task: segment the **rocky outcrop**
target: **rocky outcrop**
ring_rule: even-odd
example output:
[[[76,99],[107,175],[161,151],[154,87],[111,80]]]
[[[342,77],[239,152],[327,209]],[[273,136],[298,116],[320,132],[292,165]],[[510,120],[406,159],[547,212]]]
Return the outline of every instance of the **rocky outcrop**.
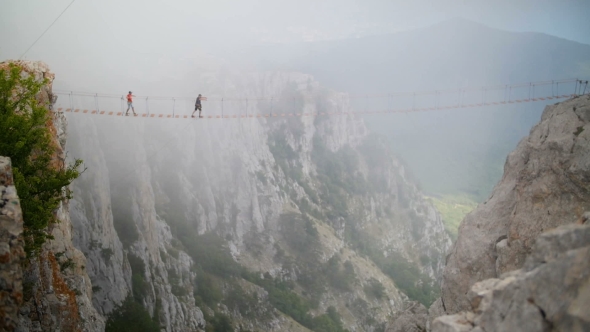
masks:
[[[409,302],[409,307],[405,310],[394,315],[391,320],[393,322],[388,326],[386,327],[385,332],[422,332],[426,331],[427,325],[428,314],[428,310],[421,304],[417,302]]]
[[[67,201],[56,211],[58,222],[49,226],[48,230],[52,238],[45,243],[40,253],[35,257],[29,259],[23,272],[23,303],[19,310],[18,322],[16,331],[104,331],[104,318],[99,315],[92,305],[91,301],[92,293],[92,286],[85,270],[86,260],[82,252],[76,249],[72,242],[71,224],[69,214],[69,209]],[[43,62],[15,61],[16,65],[22,67],[24,75],[29,75],[39,82],[43,80],[47,81],[37,96],[37,101],[50,109],[55,99],[51,89],[54,75]],[[58,150],[52,159],[52,165],[60,168],[66,158],[65,147],[67,122],[63,114],[52,113],[52,118],[47,123],[53,143]],[[0,63],[0,67],[8,67],[8,62]]]
[[[18,319],[18,310],[23,301],[22,272],[21,264],[25,258],[23,236],[23,224],[22,213],[19,200],[13,183],[13,179],[10,158],[4,157],[0,157],[0,331],[14,331],[17,325]]]
[[[488,279],[477,283],[473,286],[467,296],[473,312],[464,312],[454,315],[437,318],[433,324],[433,332],[460,332],[503,331],[557,331],[580,332],[590,330],[590,308],[588,304],[590,300],[590,223],[585,225],[570,225],[562,226],[541,235],[532,246],[531,253],[525,260],[524,268],[506,273],[499,278]]]
[[[521,141],[513,152],[507,158],[503,177],[493,191],[489,199],[480,205],[464,219],[460,226],[458,238],[451,251],[443,274],[442,291],[442,303],[447,313],[451,314],[471,309],[468,292],[475,283],[489,278],[496,278],[504,273],[522,268],[525,263],[525,258],[530,252],[535,238],[543,232],[578,219],[590,206],[590,96],[585,95],[546,107],[539,124],[532,128],[529,136]]]

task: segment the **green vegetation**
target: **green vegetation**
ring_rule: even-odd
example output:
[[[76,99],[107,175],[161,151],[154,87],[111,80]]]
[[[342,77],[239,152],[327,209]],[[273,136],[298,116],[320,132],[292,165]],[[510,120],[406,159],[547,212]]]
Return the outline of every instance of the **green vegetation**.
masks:
[[[131,267],[132,273],[132,281],[133,297],[139,304],[143,303],[144,298],[148,295],[149,289],[149,284],[145,280],[144,276],[145,272],[145,265],[142,259],[136,256],[131,253],[128,253],[127,257]]]
[[[296,265],[296,269],[299,271],[297,283],[305,290],[304,295],[308,295],[311,307],[316,308],[322,295],[326,290],[329,285],[341,291],[351,291],[353,285],[356,280],[356,275],[352,263],[348,261],[342,263],[339,256],[337,254],[323,264],[319,259],[319,253],[321,249],[321,241],[320,236],[311,218],[305,214],[291,213],[287,213],[280,216],[280,231],[286,245],[288,246],[291,256],[287,256],[282,248],[278,246],[276,259],[282,262],[285,267],[289,270],[289,266]]]
[[[240,277],[263,288],[267,291],[270,304],[303,325],[315,331],[342,331],[340,321],[334,321],[334,312],[331,316],[327,313],[318,317],[312,317],[309,313],[313,305],[294,291],[294,283],[275,279],[267,274],[263,279],[259,274],[249,272],[233,260],[223,238],[215,234],[196,235],[175,222],[173,229],[182,231],[182,235],[176,232],[188,254],[198,263],[197,272],[197,277],[194,294],[197,305],[205,305],[214,310],[214,315],[206,317],[208,331],[222,331],[229,330],[232,326],[230,318],[217,311],[217,303],[222,302],[231,310],[237,310],[245,317],[263,319],[268,318],[270,311],[265,308],[261,308],[257,295],[246,293],[238,283]],[[290,236],[287,244],[293,249],[312,257],[317,255],[310,255],[317,247],[319,239],[317,231],[310,219],[305,220],[299,215],[298,222],[291,222],[294,216],[283,217],[282,227],[290,234],[298,234],[298,236]],[[325,282],[324,276],[317,285],[304,277],[301,283],[308,287],[322,287]],[[331,262],[331,269],[341,275],[352,268],[352,264],[345,264],[344,269],[334,268],[335,262]],[[318,265],[316,275],[325,275],[323,267]],[[345,286],[347,281],[341,282]]]
[[[343,328],[339,315],[333,307],[328,308],[327,313],[314,317],[309,314],[312,305],[307,300],[299,296],[293,291],[295,285],[291,282],[278,280],[274,279],[267,273],[264,278],[252,275],[247,278],[265,289],[268,293],[270,303],[276,308],[285,314],[290,316],[304,326],[314,331],[339,332],[348,331]]]
[[[477,206],[477,204],[473,199],[466,195],[445,195],[439,198],[431,197],[432,201],[442,216],[446,231],[454,241],[457,237],[458,228],[463,218]]]
[[[47,226],[56,222],[55,211],[64,200],[72,198],[68,185],[80,175],[78,168],[81,164],[82,160],[76,160],[73,164],[69,165],[57,160],[56,155],[58,148],[52,138],[48,126],[52,121],[50,110],[36,100],[37,95],[48,81],[36,82],[34,76],[26,75],[20,67],[10,64],[7,69],[0,70],[0,155],[11,157],[14,181],[20,200],[24,222],[25,251],[28,257],[34,256],[40,249],[43,244],[50,236],[47,230]]]
[[[106,323],[105,332],[159,332],[160,330],[159,324],[152,319],[149,314],[143,306],[135,301],[131,296],[128,296],[122,304],[113,310]]]
[[[371,189],[364,177],[359,171],[359,161],[356,152],[349,147],[344,147],[336,152],[332,152],[326,148],[320,137],[316,135],[313,142],[312,158],[317,166],[317,179],[319,183],[319,187],[320,197],[324,203],[323,207],[328,209],[326,217],[329,219],[334,219],[338,217],[344,217],[348,215],[347,197],[351,194],[364,195]]]
[[[395,282],[399,289],[403,291],[410,298],[420,302],[428,308],[440,294],[435,282],[427,276],[422,274],[416,265],[408,261],[404,258],[397,254],[393,253],[387,257],[379,256],[375,257],[377,265],[380,266],[384,273],[390,276]]]
[[[102,257],[108,262],[110,259],[114,254],[113,250],[110,248],[102,248],[101,251]]]
[[[131,210],[132,202],[130,197],[129,189],[124,189],[112,193],[112,197],[111,202],[112,202],[113,224],[118,236],[126,250],[139,238],[139,233],[135,224]]]
[[[412,299],[420,302],[428,307],[439,296],[439,291],[434,280],[423,274],[415,263],[409,261],[397,253],[388,253],[387,257],[384,255],[382,250],[376,245],[377,241],[363,231],[350,219],[346,219],[345,237],[350,246],[356,249],[359,253],[367,256],[387,275],[395,282],[396,286]],[[376,294],[373,290],[380,287],[371,284],[364,290],[370,294]]]
[[[196,284],[194,288],[194,293],[196,304],[201,307],[203,303],[212,308],[215,308],[217,304],[223,299],[223,294],[219,283],[215,277],[210,274],[205,272],[201,268],[197,272]]]
[[[326,264],[325,273],[331,286],[341,291],[351,291],[353,285],[356,280],[356,276],[353,265],[350,261],[346,261],[343,265],[343,269],[340,265],[340,259],[338,255],[334,255]]]
[[[204,312],[204,317],[207,323],[205,330],[207,332],[233,332],[235,331],[232,324],[231,319],[227,315],[217,312],[213,317]]]
[[[129,252],[127,256],[132,272],[132,291],[122,303],[112,311],[107,320],[105,332],[147,332],[151,331],[160,332],[159,315],[160,307],[159,300],[157,300],[153,319],[143,306],[143,302],[150,289],[150,285],[144,280],[145,265],[142,259]],[[99,291],[100,287],[93,287],[93,291]]]
[[[373,278],[371,278],[368,284],[364,286],[364,292],[370,297],[380,299],[384,297],[385,295],[385,289],[381,282]]]

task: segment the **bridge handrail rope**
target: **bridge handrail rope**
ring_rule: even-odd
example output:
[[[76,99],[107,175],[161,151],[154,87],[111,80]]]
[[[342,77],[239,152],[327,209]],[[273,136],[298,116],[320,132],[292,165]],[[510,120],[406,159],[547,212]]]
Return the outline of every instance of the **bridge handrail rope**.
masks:
[[[435,96],[434,101],[428,100],[429,105],[434,103],[433,107],[417,107],[416,97],[420,93],[412,93],[412,104],[410,109],[395,109],[389,105],[396,94],[392,93],[387,95],[387,110],[363,110],[346,112],[341,110],[303,113],[274,113],[274,95],[270,99],[270,114],[263,114],[249,113],[248,109],[250,98],[242,99],[238,98],[229,100],[246,100],[246,106],[245,113],[228,115],[224,114],[224,102],[228,100],[224,97],[218,100],[211,100],[221,102],[221,115],[207,115],[202,118],[246,118],[306,116],[341,114],[355,114],[403,113],[479,107],[558,99],[567,98],[586,93],[588,81],[576,79],[535,82],[524,84],[494,86],[497,90],[499,86],[504,92],[503,100],[494,100],[488,97],[487,93],[490,88],[489,86],[481,87],[481,102],[473,101],[466,101],[466,92],[470,89],[442,90],[435,90],[427,93]],[[123,115],[123,95],[121,99],[121,112],[108,112],[99,108],[99,98],[104,96],[102,94],[78,93],[73,91],[63,92],[56,90],[55,95],[68,95],[70,108],[64,109],[60,107],[57,111],[77,113],[86,113],[104,115],[114,115],[119,116]],[[140,117],[177,118],[189,118],[189,115],[177,115],[175,111],[176,99],[181,100],[190,98],[161,98],[157,100],[173,100],[172,114],[150,113],[148,101],[155,98],[145,95],[146,113],[139,113]],[[96,110],[82,110],[74,108],[74,96],[89,97],[93,98]],[[558,87],[559,83],[575,83],[574,94],[558,95]],[[528,91],[527,99],[518,99],[512,100],[512,91],[514,87],[526,87]],[[551,95],[544,97],[536,97],[535,88],[540,85],[548,85],[551,84]],[[457,101],[452,104],[441,103],[441,94],[445,91],[455,92],[450,96]],[[253,100],[269,100],[268,98],[257,98]],[[106,95],[107,98],[115,98],[114,95]],[[368,103],[369,95],[363,95]],[[520,95],[525,91],[521,90]],[[371,98],[381,98],[374,96]]]
[[[370,114],[393,113],[402,113],[457,109],[464,108],[471,108],[489,106],[495,106],[519,103],[568,98],[577,96],[577,94],[569,94],[571,95],[549,96],[522,100],[495,102],[490,102],[482,104],[474,104],[452,105],[427,108],[417,108],[413,107],[408,109],[367,110],[344,112],[322,112],[300,113],[284,113],[268,115],[260,114],[248,114],[246,109],[246,114],[238,115],[211,115],[203,116],[203,118],[213,119],[214,118],[247,118],[278,117],[334,115]],[[121,116],[124,112],[111,112],[91,110],[92,111],[68,108],[64,110],[62,107],[56,109],[59,112],[86,113],[105,115],[110,115]],[[175,118],[190,118],[190,115],[174,115],[159,113],[151,113],[146,109],[147,113],[143,114],[139,113],[140,117]]]
[[[532,84],[539,86],[544,85],[553,85],[561,83],[572,83],[580,81],[578,78],[573,78],[569,79],[565,79],[549,81],[540,81],[501,85],[478,86],[458,88],[454,89],[444,89],[417,91],[380,93],[372,94],[363,94],[359,95],[353,94],[349,95],[349,99],[376,98],[386,98],[393,96],[434,95],[444,93],[455,93],[479,91],[483,89],[492,90],[508,89],[529,86]],[[293,98],[275,98],[273,95],[268,97],[246,98],[237,97],[229,98],[228,97],[208,98],[208,101],[212,101],[221,102],[222,98],[225,101],[269,101],[272,99],[287,100]],[[139,95],[136,98],[144,98],[149,97],[150,100],[175,100],[194,101],[196,97],[153,96]],[[119,98],[118,94],[87,92],[67,91],[77,96],[93,96]],[[54,93],[61,94],[67,92],[63,90],[55,89]]]

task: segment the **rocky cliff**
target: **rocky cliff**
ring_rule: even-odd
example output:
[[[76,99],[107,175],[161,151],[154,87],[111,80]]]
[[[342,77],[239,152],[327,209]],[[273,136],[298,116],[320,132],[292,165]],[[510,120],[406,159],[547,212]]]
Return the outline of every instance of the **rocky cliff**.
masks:
[[[54,162],[61,163],[66,159],[66,140],[69,156],[84,159],[87,170],[73,184],[74,198],[56,210],[60,222],[50,226],[51,238],[40,254],[26,263],[22,279],[22,304],[18,310],[20,277],[16,271],[6,285],[6,321],[20,331],[100,331],[130,323],[150,330],[193,331],[233,328],[274,331],[304,331],[327,327],[338,330],[372,331],[381,329],[388,316],[404,307],[409,298],[428,303],[436,296],[445,253],[451,245],[439,215],[429,201],[424,199],[402,163],[394,157],[382,140],[369,134],[362,120],[351,113],[346,96],[321,88],[311,77],[299,74],[268,73],[237,76],[220,81],[210,76],[211,95],[223,91],[244,98],[233,112],[259,113],[304,112],[346,112],[336,117],[317,116],[273,119],[189,120],[169,120],[73,115],[68,119],[56,110],[49,125],[57,151]],[[54,76],[43,63],[20,62],[28,75],[50,81],[37,98],[51,108],[55,100],[50,86]],[[18,230],[4,227],[2,235],[10,235],[5,247],[12,255],[3,268],[18,264]],[[18,223],[16,212],[8,213],[3,202],[2,222]],[[282,97],[272,102],[247,100],[248,96],[277,95]],[[10,204],[15,198],[4,182],[2,189]],[[139,317],[131,323],[128,317]]]
[[[27,260],[22,266],[22,279],[16,278],[13,285],[19,286],[22,280],[22,287],[19,300],[23,301],[16,309],[19,313],[16,331],[52,331],[56,330],[79,331],[104,331],[104,318],[97,313],[91,302],[92,294],[91,283],[85,270],[86,260],[81,251],[75,248],[72,242],[72,225],[70,221],[68,205],[66,201],[56,212],[58,222],[49,226],[49,232],[53,239],[46,242],[39,254]],[[53,74],[45,64],[38,62],[18,61],[14,63],[23,68],[23,75],[31,76],[39,82],[45,79],[49,82],[41,90],[37,97],[38,102],[50,109],[54,99],[52,92]],[[54,113],[47,125],[52,135],[53,144],[58,149],[51,162],[57,168],[66,158],[65,150],[67,122],[63,114]],[[3,232],[8,231],[14,237],[19,233],[4,223]],[[15,259],[10,262],[18,263],[18,251],[13,251]],[[17,193],[12,190],[10,198],[13,204]],[[14,277],[18,277],[18,270],[12,265]],[[1,68],[7,68],[8,62],[0,63]],[[13,239],[8,243],[12,247],[17,239]],[[7,178],[4,173],[0,178]],[[12,216],[19,218],[17,214]],[[20,226],[22,232],[22,222]]]
[[[18,309],[22,303],[23,299],[22,276],[23,273],[21,265],[25,258],[23,235],[23,225],[22,212],[17,194],[14,185],[10,158],[0,157],[0,330],[5,331],[12,331],[16,328],[18,321]]]
[[[449,316],[443,316],[434,320],[432,332],[524,331],[557,331],[580,332],[590,330],[590,309],[587,304],[590,296],[590,225],[580,225],[570,224],[548,231],[537,238],[525,263],[523,268],[503,274],[500,278],[491,278],[474,284],[467,296],[472,310]],[[586,219],[590,217],[588,212]]]
[[[542,232],[573,221],[590,208],[590,96],[584,95],[546,108],[539,123],[531,129],[530,135],[522,140],[514,151],[507,158],[503,177],[494,189],[489,199],[480,205],[463,220],[459,229],[459,236],[451,251],[444,270],[442,288],[442,302],[448,314],[470,309],[468,293],[473,284],[488,278],[497,278],[503,273],[522,268],[536,238]]]
[[[83,159],[88,169],[74,185],[75,196],[70,205],[74,243],[87,257],[86,270],[93,284],[93,304],[102,315],[111,314],[131,293],[166,331],[201,329],[205,326],[204,316],[225,314],[247,329],[274,330],[304,330],[324,319],[332,306],[349,329],[372,331],[386,321],[388,315],[402,308],[408,296],[427,301],[435,294],[449,240],[439,215],[428,201],[424,199],[402,165],[379,139],[369,134],[362,120],[352,115],[306,117],[281,119],[165,120],[71,115],[68,148],[74,157]],[[283,95],[284,102],[244,101],[233,112],[257,113],[301,111],[305,112],[349,110],[345,96],[321,88],[306,74],[249,74],[226,82],[210,81],[212,88],[224,86],[227,93],[239,96]],[[292,306],[280,307],[286,296],[308,304],[312,317],[298,315]],[[202,253],[212,248],[219,251],[219,256]],[[236,263],[247,271],[238,273],[232,266]],[[224,261],[223,251],[230,253],[231,261]],[[203,289],[213,289],[215,294],[206,293]],[[215,263],[229,268],[220,270]]]

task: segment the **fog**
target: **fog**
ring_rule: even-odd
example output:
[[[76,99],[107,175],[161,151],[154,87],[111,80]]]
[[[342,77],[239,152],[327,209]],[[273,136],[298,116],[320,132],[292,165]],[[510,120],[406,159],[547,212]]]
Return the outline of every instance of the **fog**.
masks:
[[[69,89],[111,92],[130,89],[129,85],[142,87],[148,95],[164,90],[170,85],[163,82],[183,79],[175,88],[195,84],[198,72],[215,70],[219,66],[229,64],[223,60],[233,52],[256,45],[355,38],[421,28],[456,17],[465,18],[497,28],[515,31],[537,31],[584,43],[590,43],[590,24],[582,13],[588,12],[590,5],[584,1],[496,1],[492,2],[447,0],[395,1],[330,0],[319,2],[310,0],[296,1],[239,1],[233,0],[200,2],[181,0],[167,2],[130,0],[122,2],[110,0],[98,2],[77,0],[32,49],[26,54],[25,59],[45,60],[58,74],[57,86]],[[0,60],[18,58],[68,5],[71,0],[41,1],[3,0],[0,15]]]
[[[538,122],[545,107],[582,92],[579,79],[590,80],[590,1],[584,0],[220,0],[214,1],[176,0],[0,0],[0,60],[20,59],[45,62],[56,75],[52,90],[58,97],[52,123],[69,161],[84,160],[83,172],[72,184],[73,198],[59,208],[59,216],[68,215],[52,232],[49,255],[27,265],[35,273],[23,276],[25,290],[26,310],[12,310],[47,327],[59,321],[53,313],[63,311],[63,323],[75,318],[99,327],[101,322],[87,312],[95,309],[107,320],[148,332],[136,320],[145,319],[158,331],[216,330],[281,331],[386,331],[386,320],[401,318],[396,312],[424,312],[408,299],[430,306],[439,297],[434,313],[446,311],[439,290],[445,264],[468,275],[463,281],[445,281],[443,285],[464,284],[521,263],[535,232],[550,229],[579,211],[552,208],[545,200],[555,195],[562,203],[582,191],[553,190],[568,172],[542,182],[530,179],[535,171],[547,171],[548,156],[513,158],[514,163],[532,168],[506,178],[517,190],[502,189],[477,217],[462,218],[486,199],[502,175],[507,156]],[[561,118],[544,128],[560,141],[564,128],[575,127]],[[549,214],[527,226],[521,212],[540,207]],[[203,119],[190,118],[198,95],[203,94]],[[125,117],[127,91],[133,91],[134,112]],[[458,245],[448,254],[461,222],[465,221]],[[79,301],[80,315],[73,315],[72,293]],[[580,150],[582,139],[575,138],[569,155]],[[52,268],[51,283],[44,283],[45,266]],[[53,305],[54,298],[67,304],[68,311]],[[564,159],[578,173],[577,159]],[[543,325],[555,317],[543,312]],[[577,126],[575,137],[588,134]],[[520,195],[513,205],[507,201]]]
[[[254,96],[236,91],[235,72],[279,71],[311,74],[321,86],[353,95],[452,89],[573,78],[590,77],[590,22],[584,14],[590,11],[590,3],[583,1],[460,1],[456,0],[386,1],[327,0],[323,1],[187,1],[94,1],[83,0],[29,1],[3,0],[0,15],[0,60],[21,58],[45,61],[56,74],[54,88],[58,91],[77,91],[112,94],[112,99],[77,98],[72,105],[61,96],[61,106],[68,107],[121,109],[120,96],[131,90],[140,97],[136,104],[139,112],[190,112],[194,97],[201,92],[213,100],[205,106],[209,114],[238,113],[239,104],[213,102],[222,98],[273,98],[272,91],[257,90],[264,95]],[[449,189],[474,192],[482,200],[500,174],[504,157],[537,121],[544,103],[532,103],[525,105],[416,114],[373,116],[367,120],[372,130],[387,136],[396,152],[409,163],[429,192],[437,193]],[[403,109],[409,107],[433,107],[434,100],[424,97],[415,102],[407,98],[352,100],[353,110]],[[69,8],[28,52],[24,53],[70,3]],[[177,97],[149,103],[143,99],[147,97],[164,96]],[[443,177],[452,183],[433,185]],[[562,86],[562,91],[573,91],[573,87]],[[451,94],[448,102],[455,103],[456,96]]]

